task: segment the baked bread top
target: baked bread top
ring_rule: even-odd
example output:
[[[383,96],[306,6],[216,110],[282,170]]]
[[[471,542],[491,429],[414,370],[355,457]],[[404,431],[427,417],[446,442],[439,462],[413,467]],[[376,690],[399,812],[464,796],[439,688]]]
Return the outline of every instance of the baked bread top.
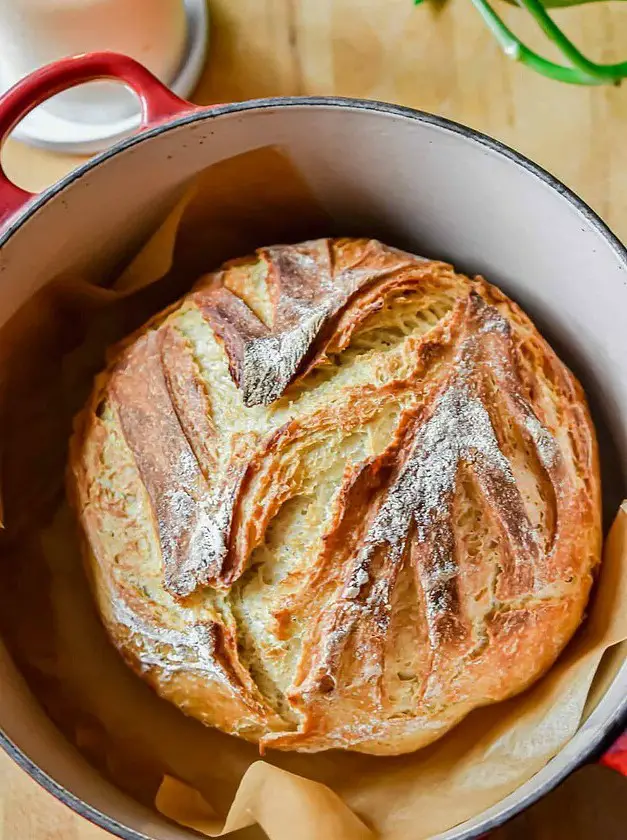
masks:
[[[160,693],[191,716],[267,747],[313,751],[336,747],[381,754],[409,752],[438,738],[472,709],[519,693],[549,667],[581,621],[600,550],[600,490],[595,436],[582,389],[520,309],[492,285],[457,274],[449,265],[416,257],[371,240],[329,239],[261,249],[201,279],[193,291],[115,351],[77,425],[70,452],[69,491],[82,527],[88,568],[101,614],[113,641],[132,667]]]

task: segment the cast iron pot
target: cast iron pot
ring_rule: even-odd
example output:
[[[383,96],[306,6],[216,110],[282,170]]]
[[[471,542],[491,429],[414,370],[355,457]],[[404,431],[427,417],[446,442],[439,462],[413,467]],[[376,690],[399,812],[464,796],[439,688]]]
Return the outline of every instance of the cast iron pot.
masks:
[[[143,114],[141,131],[85,164],[37,196],[14,186],[0,168],[0,326],[56,273],[88,267],[91,274],[104,272],[158,217],[176,189],[197,172],[219,160],[262,146],[281,146],[305,176],[317,198],[346,233],[375,236],[423,255],[445,258],[467,273],[483,273],[523,305],[586,385],[600,433],[602,452],[610,466],[604,477],[608,512],[614,513],[625,492],[627,469],[627,250],[588,206],[544,170],[500,143],[445,119],[389,104],[338,98],[275,98],[201,109],[173,95],[141,65],[123,56],[102,53],[68,58],[40,70],[23,80],[0,100],[0,142],[32,108],[59,91],[93,79],[114,78],[130,86],[139,97]],[[90,820],[126,840],[160,840],[193,837],[129,799],[90,768],[48,720],[0,645],[0,743],[21,767],[59,799]],[[627,721],[627,664],[626,660],[577,734],[535,777],[486,812],[438,836],[437,840],[468,840],[480,837],[533,803],[585,762],[598,760],[627,774],[627,735],[619,736]]]

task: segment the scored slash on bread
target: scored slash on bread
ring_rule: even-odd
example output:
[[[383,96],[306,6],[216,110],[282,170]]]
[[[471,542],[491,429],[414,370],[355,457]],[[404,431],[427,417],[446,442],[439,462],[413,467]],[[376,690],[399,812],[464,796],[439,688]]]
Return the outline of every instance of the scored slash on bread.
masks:
[[[514,695],[533,682],[550,666],[581,621],[600,550],[600,491],[595,435],[581,388],[519,308],[483,279],[470,280],[443,263],[425,260],[369,240],[343,239],[265,248],[202,279],[192,292],[119,351],[97,383],[92,400],[78,419],[70,453],[70,494],[82,527],[88,569],[104,623],[123,656],[158,692],[195,718],[269,747],[312,751],[336,747],[389,755],[415,750],[441,736],[472,709]]]

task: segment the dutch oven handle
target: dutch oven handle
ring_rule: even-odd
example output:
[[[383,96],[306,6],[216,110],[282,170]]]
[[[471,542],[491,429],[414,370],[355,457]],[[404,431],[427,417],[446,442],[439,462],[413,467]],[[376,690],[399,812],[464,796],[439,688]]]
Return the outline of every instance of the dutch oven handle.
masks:
[[[614,743],[600,759],[601,764],[617,771],[627,778],[627,729]]]
[[[197,107],[173,93],[142,65],[129,57],[111,52],[98,52],[65,58],[37,70],[18,82],[0,98],[0,147],[14,127],[33,109],[52,96],[74,86],[94,80],[110,79],[125,83],[137,94],[141,105],[141,119],[140,130],[160,122],[193,110]],[[24,207],[35,195],[19,187],[10,181],[0,163],[0,225]]]

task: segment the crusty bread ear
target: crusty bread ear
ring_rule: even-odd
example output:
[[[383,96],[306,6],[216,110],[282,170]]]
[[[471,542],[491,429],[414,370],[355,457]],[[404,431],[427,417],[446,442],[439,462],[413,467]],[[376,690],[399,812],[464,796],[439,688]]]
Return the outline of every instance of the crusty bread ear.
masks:
[[[482,279],[468,280],[443,263],[428,261],[369,240],[344,239],[264,248],[203,278],[192,293],[120,350],[96,385],[91,402],[77,420],[70,456],[70,494],[85,536],[86,559],[104,624],[130,666],[187,714],[266,747],[312,751],[337,747],[381,754],[410,752],[440,737],[472,709],[517,694],[547,670],[580,623],[600,551],[600,488],[594,431],[580,386],[516,305]]]

